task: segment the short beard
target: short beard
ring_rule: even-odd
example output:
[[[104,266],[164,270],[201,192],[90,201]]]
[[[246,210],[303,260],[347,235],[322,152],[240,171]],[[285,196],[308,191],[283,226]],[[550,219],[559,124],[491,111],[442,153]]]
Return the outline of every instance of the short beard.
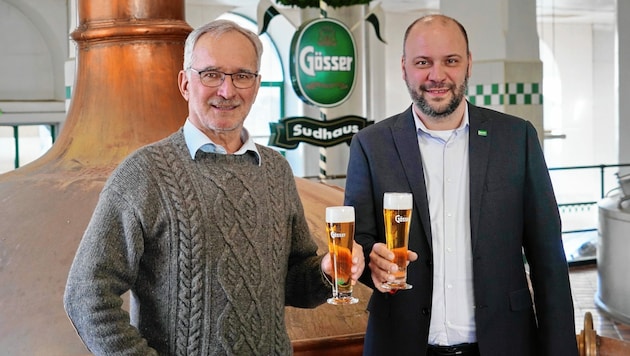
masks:
[[[421,86],[417,91],[409,86],[409,82],[406,82],[410,95],[414,104],[424,115],[437,119],[445,118],[452,114],[459,106],[464,98],[468,84],[468,75],[467,73],[464,82],[453,90],[454,96],[445,108],[439,111],[428,103],[422,94],[423,92],[427,91],[427,87],[425,85]]]

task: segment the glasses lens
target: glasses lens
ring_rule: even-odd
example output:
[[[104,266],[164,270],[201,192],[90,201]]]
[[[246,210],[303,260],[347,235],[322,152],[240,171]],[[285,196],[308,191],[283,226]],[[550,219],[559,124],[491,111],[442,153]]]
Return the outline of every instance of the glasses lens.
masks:
[[[257,74],[252,73],[244,72],[229,74],[218,71],[203,71],[199,73],[202,84],[208,87],[217,87],[221,85],[225,79],[225,76],[231,76],[233,85],[237,88],[243,89],[250,88],[256,82]]]
[[[223,80],[222,75],[220,72],[214,71],[205,71],[199,74],[202,82],[205,86],[212,87],[220,86]]]
[[[237,88],[245,89],[250,87],[255,83],[256,75],[251,73],[247,73],[243,72],[245,73],[235,73],[231,75],[233,83]]]

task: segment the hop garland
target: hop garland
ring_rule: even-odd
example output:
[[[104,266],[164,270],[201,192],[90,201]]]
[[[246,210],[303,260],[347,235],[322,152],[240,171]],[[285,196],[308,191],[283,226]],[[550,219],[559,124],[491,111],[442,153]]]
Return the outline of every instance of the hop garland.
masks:
[[[296,6],[300,8],[309,8],[307,7],[317,8],[321,5],[319,0],[275,0],[280,4],[290,6]],[[369,4],[370,0],[324,0],[325,3],[334,8],[337,8],[347,6]]]

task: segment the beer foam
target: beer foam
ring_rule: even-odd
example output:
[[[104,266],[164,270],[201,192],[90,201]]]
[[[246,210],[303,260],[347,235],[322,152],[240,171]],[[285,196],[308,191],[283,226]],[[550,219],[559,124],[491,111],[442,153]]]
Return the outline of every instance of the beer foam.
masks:
[[[355,222],[355,216],[354,207],[350,206],[335,206],[333,207],[326,207],[326,222],[330,223],[349,222]]]
[[[385,192],[383,200],[383,209],[401,210],[412,209],[413,203],[413,197],[411,193],[395,192]]]

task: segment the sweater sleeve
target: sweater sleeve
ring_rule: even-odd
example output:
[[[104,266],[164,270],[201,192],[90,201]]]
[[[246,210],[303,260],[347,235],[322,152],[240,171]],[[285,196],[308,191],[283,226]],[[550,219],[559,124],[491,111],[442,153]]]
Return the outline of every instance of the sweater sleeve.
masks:
[[[321,262],[324,255],[317,255],[317,245],[314,240],[308,225],[301,200],[297,190],[294,177],[287,163],[286,166],[283,182],[286,182],[286,189],[288,200],[288,204],[292,206],[289,210],[291,215],[290,220],[291,226],[289,230],[291,234],[291,249],[286,280],[285,305],[304,308],[313,308],[324,303],[331,293],[331,288],[321,272]]]
[[[69,273],[64,296],[64,306],[68,315],[80,337],[89,350],[96,355],[112,355],[116,354],[135,355],[157,355],[156,351],[150,348],[137,329],[130,324],[129,314],[122,308],[123,302],[121,295],[128,291],[134,283],[138,270],[139,260],[143,253],[142,232],[133,211],[120,194],[106,187],[102,192],[94,213],[80,244]]]

